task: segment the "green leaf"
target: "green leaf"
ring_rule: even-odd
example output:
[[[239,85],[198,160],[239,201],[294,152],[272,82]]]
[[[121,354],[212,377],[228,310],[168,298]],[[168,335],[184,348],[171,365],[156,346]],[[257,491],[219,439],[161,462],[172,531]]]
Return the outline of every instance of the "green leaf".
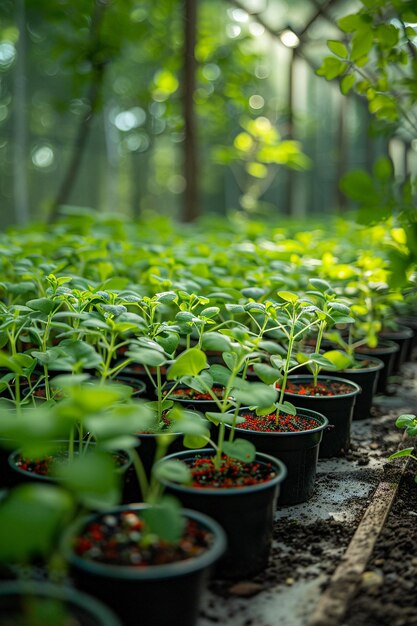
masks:
[[[206,416],[210,421],[216,425],[222,423],[230,425],[243,423],[246,421],[245,418],[239,416],[234,417],[233,413],[206,412]]]
[[[213,306],[203,309],[200,313],[200,315],[208,318],[212,318],[215,316],[220,312],[220,308],[218,307]]]
[[[183,484],[191,483],[192,479],[192,474],[190,469],[187,464],[179,460],[163,460],[163,461],[154,465],[153,470],[153,475],[158,481],[163,482],[165,481]]]
[[[264,383],[268,385],[272,385],[279,377],[279,372],[273,367],[267,364],[261,363],[256,363],[252,366],[255,373],[260,379]]]
[[[331,285],[326,281],[322,279],[316,278],[312,278],[308,281],[314,288],[322,294],[325,294],[329,292],[329,291],[333,291]]]
[[[22,368],[19,364],[13,357],[9,357],[8,355],[3,352],[0,352],[0,367],[3,367],[8,369],[14,372],[19,375],[23,375],[24,373]]]
[[[235,401],[243,405],[252,405],[262,407],[269,406],[275,402],[278,394],[277,390],[273,387],[260,383],[247,383],[244,389],[240,388],[233,388],[231,394]]]
[[[282,354],[282,346],[275,342],[266,340],[262,340],[264,341],[259,342],[258,347],[262,350],[268,353],[273,355]]]
[[[274,413],[276,413],[276,406],[277,405],[273,404],[268,407],[251,407],[251,410],[255,410],[255,414],[258,416],[265,416],[270,415]]]
[[[91,396],[88,398],[90,412],[92,406],[96,405],[100,402],[101,406],[97,407],[97,411],[110,406],[111,410],[107,412],[101,411],[97,415],[92,415],[86,418],[85,423],[87,428],[97,439],[99,443],[106,439],[110,439],[118,436],[132,434],[140,432],[146,432],[151,428],[154,423],[154,413],[150,406],[137,402],[131,404],[115,405],[112,404],[120,398],[112,396],[105,398],[99,398],[95,397],[96,402],[93,404]]]
[[[316,353],[313,353],[309,355],[310,360],[321,368],[323,368],[327,370],[332,370],[336,369],[336,368],[333,363],[325,358],[320,354]]]
[[[120,291],[126,288],[129,283],[129,279],[125,277],[113,277],[104,281],[100,286],[102,289],[106,289],[108,291]],[[73,279],[68,279],[71,280]]]
[[[233,314],[245,313],[245,310],[243,306],[238,304],[234,304],[226,303],[225,305],[225,309],[229,312]]]
[[[198,449],[202,448],[207,445],[208,441],[209,440],[205,437],[200,436],[196,435],[188,435],[188,434],[183,437],[183,443],[184,447],[191,449]]]
[[[160,293],[156,294],[156,299],[160,302],[166,304],[177,300],[178,298],[177,294],[173,291],[167,291]]]
[[[171,496],[164,496],[158,504],[154,504],[143,512],[141,515],[151,533],[168,542],[177,543],[181,537],[185,526],[185,518],[182,512],[182,508],[179,502]]]
[[[295,415],[297,414],[297,410],[295,406],[291,403],[286,401],[285,402],[276,404],[276,409],[280,412],[284,412],[287,414],[291,415]]]
[[[360,170],[353,170],[341,178],[340,185],[341,190],[349,197],[358,202],[368,202],[375,197],[375,190],[372,179],[367,172]]]
[[[30,355],[22,353],[17,353],[14,358],[16,363],[18,363],[21,367],[26,369],[30,368],[34,365],[35,361]]]
[[[345,32],[354,32],[362,23],[360,18],[358,14],[352,14],[343,17],[338,20],[338,25],[341,30]]]
[[[231,373],[227,368],[219,364],[212,364],[208,370],[214,382],[221,385],[225,387],[228,385],[230,379]]]
[[[198,375],[201,371],[207,367],[207,359],[205,353],[201,350],[197,348],[190,348],[179,355],[172,365],[168,368],[167,375],[167,380],[173,380],[189,375],[194,376]]]
[[[126,352],[126,356],[127,356],[135,362],[140,364],[149,366],[154,367],[161,366],[167,362],[167,358],[164,354],[159,351],[147,348],[142,348],[136,346]]]
[[[338,370],[342,370],[347,368],[353,363],[353,358],[346,353],[338,350],[332,350],[324,353],[322,356],[333,364],[334,368]],[[326,369],[326,366],[323,367]]]
[[[234,371],[236,367],[237,359],[238,358],[236,353],[232,352],[224,352],[222,355],[224,361],[229,369],[229,370]]]
[[[347,95],[355,85],[355,76],[352,74],[347,74],[341,79],[340,86],[340,90],[343,95]]]
[[[393,167],[392,163],[390,159],[386,157],[379,157],[376,161],[373,167],[373,171],[375,176],[381,181],[390,181],[393,176]]]
[[[257,287],[250,287],[248,288],[243,288],[241,292],[244,297],[248,298],[252,298],[255,300],[257,300],[265,295],[265,289]]]
[[[388,458],[390,460],[397,458],[405,457],[409,457],[413,455],[413,452],[414,448],[410,447],[412,448],[406,448],[398,451],[390,455]]]
[[[115,317],[117,317],[127,312],[127,308],[123,305],[100,304],[100,308],[104,310],[107,313]]]
[[[362,57],[366,56],[370,51],[372,47],[373,43],[373,32],[371,28],[361,28],[360,30],[356,31],[352,38],[352,42],[351,53],[350,57],[351,61],[356,61]]]
[[[47,315],[51,312],[56,308],[57,304],[56,302],[50,299],[46,298],[39,298],[37,299],[33,299],[26,302],[26,305],[35,311],[39,311]]]
[[[94,451],[75,458],[67,463],[54,464],[54,473],[68,489],[76,494],[78,501],[88,508],[92,508],[105,510],[119,502],[120,488],[120,476],[115,470],[115,462],[110,455],[102,452]]]
[[[341,75],[346,69],[346,63],[337,59],[333,57],[326,57],[323,62],[320,68],[316,69],[316,74],[324,77],[328,80],[331,80]]]
[[[412,414],[401,414],[397,419],[395,423],[396,427],[401,428],[412,426],[416,423],[417,419],[416,415]]]
[[[272,355],[270,359],[271,362],[274,367],[280,372],[284,367],[286,361],[282,356],[276,355]]]
[[[167,354],[173,354],[176,350],[179,344],[179,337],[178,333],[174,332],[166,331],[162,331],[164,332],[160,334],[154,339],[163,349]]]
[[[255,458],[256,454],[256,449],[254,445],[250,442],[246,440],[242,439],[236,439],[232,442],[223,442],[223,451],[226,455],[230,457],[246,463],[252,462]]]
[[[205,332],[202,337],[202,346],[204,350],[208,351],[227,352],[231,350],[231,342],[230,338],[220,333],[216,332]]]
[[[346,47],[341,41],[333,40],[327,40],[327,45],[331,52],[344,59],[348,58],[348,51]]]
[[[288,291],[280,291],[276,293],[281,299],[287,302],[289,302],[293,304],[299,300],[299,296],[295,293]]]
[[[399,40],[399,30],[392,24],[379,24],[376,33],[378,42],[387,50],[391,49],[396,46]],[[416,37],[415,36],[415,32],[413,30],[412,38]]]
[[[187,376],[181,377],[181,383],[199,392],[203,393],[207,393],[207,388],[211,389],[213,385],[213,379],[209,372],[204,370],[197,376]]]

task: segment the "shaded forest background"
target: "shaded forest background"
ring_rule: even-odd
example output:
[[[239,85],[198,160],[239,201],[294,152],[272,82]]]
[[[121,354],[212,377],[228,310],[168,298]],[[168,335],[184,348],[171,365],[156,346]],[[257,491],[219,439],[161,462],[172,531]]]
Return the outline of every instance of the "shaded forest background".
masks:
[[[353,92],[346,97],[340,93],[338,81],[326,81],[315,73],[327,51],[326,40],[341,36],[335,22],[356,7],[352,0],[94,0],[2,0],[0,7],[0,226],[52,219],[62,205],[74,205],[135,217],[152,210],[190,222],[203,213],[225,214],[236,209],[256,216],[317,214],[342,212],[349,206],[339,187],[340,177],[354,167],[369,170],[379,155],[388,155],[394,163],[396,176],[399,181],[416,165],[416,147],[411,135],[382,125],[369,114],[367,101]]]

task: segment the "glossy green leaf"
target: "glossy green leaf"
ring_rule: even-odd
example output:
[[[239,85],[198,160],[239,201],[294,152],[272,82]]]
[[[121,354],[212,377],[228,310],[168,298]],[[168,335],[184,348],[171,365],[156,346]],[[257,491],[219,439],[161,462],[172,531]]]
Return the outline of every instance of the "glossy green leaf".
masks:
[[[231,347],[231,343],[230,338],[218,332],[207,332],[203,333],[202,340],[202,346],[204,350],[208,351],[225,352],[230,351]]]
[[[327,80],[331,80],[341,75],[346,69],[346,63],[337,59],[333,57],[326,57],[323,62],[320,68],[316,71],[317,75],[325,77]]]
[[[155,350],[146,348],[136,347],[132,346],[130,350],[126,352],[126,356],[127,356],[133,361],[140,364],[145,365],[152,367],[162,366],[167,362],[167,358],[162,352]]]
[[[351,53],[350,57],[351,61],[356,61],[362,57],[366,56],[370,51],[372,47],[374,34],[371,28],[361,28],[360,30],[356,31],[352,38],[352,42]]]
[[[322,356],[333,364],[334,367],[338,370],[342,370],[347,368],[353,363],[353,358],[346,353],[338,350],[325,351]]]
[[[334,40],[327,40],[327,45],[331,52],[344,59],[348,58],[348,51],[345,45],[345,44],[340,41]]]
[[[275,402],[278,394],[277,390],[273,387],[260,383],[247,383],[244,388],[233,388],[232,392],[232,396],[234,400],[242,405],[252,405],[262,407],[269,406]]]
[[[36,299],[33,299],[26,302],[26,305],[35,311],[39,311],[43,313],[48,314],[52,312],[57,305],[56,301],[46,298],[40,298]]]
[[[270,385],[274,383],[279,377],[279,371],[275,368],[267,364],[261,363],[255,363],[253,366],[253,370],[263,383]]]
[[[396,427],[402,428],[412,426],[417,422],[417,416],[413,414],[401,414],[397,419],[395,423]]]
[[[341,92],[343,95],[347,95],[355,85],[355,79],[356,81],[354,74],[346,74],[341,80],[340,84],[340,88]]]
[[[197,348],[190,348],[179,355],[174,362],[168,369],[167,374],[167,380],[173,380],[189,375],[194,376],[198,375],[201,371],[207,367],[207,359],[205,353],[201,350]]]
[[[288,291],[279,291],[277,295],[283,300],[287,302],[294,303],[295,303],[299,300],[299,296],[295,293]]]
[[[412,448],[406,448],[398,451],[392,454],[387,458],[390,460],[397,458],[408,457],[409,457],[413,455],[414,448],[410,447]]]
[[[228,456],[232,458],[236,459],[245,463],[250,463],[255,459],[256,453],[256,449],[254,445],[250,442],[246,440],[242,439],[236,439],[232,442],[224,442],[223,447],[223,452]]]
[[[231,426],[234,424],[239,424],[245,422],[245,418],[238,416],[234,417],[233,413],[227,412],[228,413],[214,412],[206,412],[206,416],[210,421],[216,425],[218,425],[221,423],[227,424]]]

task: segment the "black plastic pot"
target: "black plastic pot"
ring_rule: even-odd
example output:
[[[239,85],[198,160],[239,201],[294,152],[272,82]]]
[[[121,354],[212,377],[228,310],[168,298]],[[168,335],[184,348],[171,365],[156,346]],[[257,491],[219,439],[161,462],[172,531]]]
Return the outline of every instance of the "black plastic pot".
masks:
[[[373,403],[373,398],[376,393],[379,376],[384,364],[382,360],[375,357],[370,357],[363,355],[356,355],[356,361],[363,361],[370,360],[369,366],[357,368],[349,368],[342,370],[331,372],[331,376],[345,379],[357,383],[361,388],[361,393],[357,396],[353,413],[353,420],[367,419],[370,415],[370,411]]]
[[[157,439],[162,436],[171,438],[168,448],[170,453],[182,451],[185,449],[183,445],[183,435],[179,433],[162,432],[164,433],[145,433],[135,434],[138,440],[138,444],[136,450],[139,456],[147,478],[149,480],[155,459],[157,448]],[[133,464],[127,472],[122,501],[125,504],[136,502],[142,502],[143,496]]]
[[[11,473],[10,486],[14,486],[23,482],[32,482],[55,483],[60,481],[60,479],[54,476],[44,475],[26,470],[18,466],[18,460],[21,455],[21,450],[15,450],[8,455],[8,465]],[[129,451],[119,451],[118,455],[122,456],[125,462],[121,465],[116,467],[116,472],[120,474],[123,488],[123,492],[128,489],[130,490],[131,471],[132,465],[132,459],[128,452]],[[95,443],[90,443],[89,446],[93,447]]]
[[[187,398],[180,398],[174,395],[170,396],[169,391],[173,384],[167,386],[167,392],[165,397],[170,399],[179,404],[184,408],[191,410],[199,411],[204,414],[207,412],[215,412],[219,411],[217,404],[212,400],[197,399]],[[183,385],[176,385],[176,390],[188,389],[190,388]]]
[[[413,316],[405,316],[398,318],[398,322],[402,325],[412,329],[413,333],[413,337],[411,339],[408,346],[406,355],[405,360],[409,361],[413,360],[414,354],[417,347],[417,316]]]
[[[395,342],[399,346],[399,350],[395,355],[393,364],[392,373],[397,375],[400,371],[402,366],[406,361],[409,348],[412,344],[414,333],[412,329],[405,326],[399,326],[397,330],[383,330],[378,334],[383,340],[387,340]]]
[[[267,565],[272,541],[273,519],[281,484],[287,473],[284,464],[276,458],[258,452],[255,459],[261,463],[272,463],[277,475],[270,481],[254,485],[232,488],[197,488],[168,481],[163,482],[167,492],[176,496],[184,506],[201,512],[215,519],[224,529],[226,533],[228,546],[227,551],[216,567],[216,576],[229,579],[246,578],[261,572]],[[212,448],[198,450],[191,450],[171,455],[165,458],[171,460],[176,459],[184,461],[198,457],[214,456],[215,452]]]
[[[144,366],[140,364],[131,364],[123,369],[123,375],[131,378],[136,381],[140,381],[144,386],[144,390],[142,395],[151,400],[155,399],[154,398],[155,392],[155,388],[153,384],[146,371]],[[161,379],[163,383],[166,378],[166,374],[167,368],[162,366],[161,371]],[[156,367],[149,367],[148,369],[155,380],[156,380]]]
[[[0,609],[1,623],[18,623],[19,617],[27,616],[28,611],[27,607],[28,603],[34,600],[41,601],[56,601],[60,609],[78,626],[122,626],[121,622],[111,610],[101,602],[94,598],[73,588],[32,581],[7,581],[0,583]],[[52,618],[50,607],[48,615]],[[61,621],[54,621],[57,626]],[[58,620],[63,616],[57,615]]]
[[[311,418],[317,421],[317,427],[313,429],[295,432],[260,432],[236,427],[236,437],[247,440],[254,444],[258,452],[268,454],[282,461],[287,469],[287,475],[281,486],[279,498],[279,505],[291,505],[307,501],[313,494],[315,482],[320,443],[322,439],[323,433],[328,424],[328,419],[323,415],[308,409],[302,408],[296,411],[301,416]],[[250,410],[246,408],[239,411]]]
[[[316,411],[326,416],[329,422],[330,428],[325,430],[319,451],[319,458],[327,458],[335,456],[347,451],[350,445],[351,425],[355,401],[361,389],[356,383],[342,378],[335,378],[332,376],[318,376],[318,381],[322,382],[334,380],[345,383],[351,387],[351,392],[345,394],[329,396],[312,396],[293,393],[285,392],[284,399],[299,407]],[[288,376],[288,382],[307,384],[311,382],[313,377],[311,376]]]
[[[393,374],[394,362],[396,353],[399,352],[399,348],[398,344],[390,340],[380,340],[377,346],[372,348],[366,345],[360,346],[355,352],[356,354],[365,355],[372,357],[376,357],[383,361],[384,367],[380,371],[376,389],[376,393],[387,394],[390,378]]]
[[[80,521],[70,529],[66,536],[63,547],[64,556],[69,563],[71,574],[78,588],[106,602],[122,620],[124,626],[194,626],[197,620],[200,601],[211,569],[224,552],[226,545],[225,533],[216,521],[195,511],[184,510],[184,515],[209,530],[213,537],[213,544],[199,556],[180,562],[147,567],[123,566],[106,564],[80,557],[72,549],[72,540],[88,523],[99,518],[95,515]],[[145,503],[115,508],[109,514],[130,510],[136,511],[146,509]]]

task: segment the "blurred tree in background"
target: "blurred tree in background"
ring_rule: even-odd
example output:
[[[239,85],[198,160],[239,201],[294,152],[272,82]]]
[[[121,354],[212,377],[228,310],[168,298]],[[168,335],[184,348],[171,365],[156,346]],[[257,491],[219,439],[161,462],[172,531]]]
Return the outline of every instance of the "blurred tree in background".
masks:
[[[411,155],[415,148],[407,135],[382,134],[368,111],[365,91],[343,97],[336,81],[327,83],[315,73],[325,55],[327,39],[339,39],[338,19],[363,5],[348,0],[140,0],[3,0],[0,4],[0,160],[1,224],[23,223],[31,219],[52,219],[61,205],[80,205],[133,217],[150,210],[189,221],[206,212],[225,213],[234,208],[260,215],[278,214],[299,216],[341,210],[347,204],[338,187],[338,179],[353,166],[371,171],[376,156],[390,154],[401,177],[398,154]]]

